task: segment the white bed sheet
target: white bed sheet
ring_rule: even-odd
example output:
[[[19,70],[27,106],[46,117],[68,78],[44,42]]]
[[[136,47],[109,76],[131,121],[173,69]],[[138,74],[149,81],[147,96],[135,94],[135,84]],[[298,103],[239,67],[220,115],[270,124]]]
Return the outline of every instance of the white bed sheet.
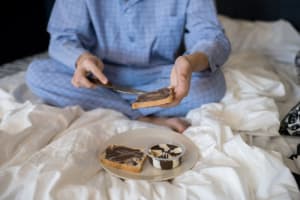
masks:
[[[76,106],[62,109],[45,105],[30,93],[24,82],[24,72],[0,80],[0,188],[0,199],[126,199],[203,199],[207,200],[214,199],[246,200],[253,199],[300,199],[300,194],[290,169],[297,170],[297,164],[287,160],[286,157],[293,152],[293,148],[278,133],[280,119],[297,100],[299,88],[288,75],[292,69],[293,56],[300,47],[300,36],[286,21],[279,21],[271,23],[239,21],[220,16],[233,46],[233,54],[225,65],[224,70],[228,90],[223,100],[219,103],[212,103],[190,111],[186,117],[193,125],[183,133],[197,144],[201,157],[194,168],[169,182],[153,182],[129,180],[124,181],[110,175],[101,168],[97,159],[97,152],[100,146],[112,136],[128,130],[145,127],[161,127],[128,119],[119,112],[101,108],[87,112]]]

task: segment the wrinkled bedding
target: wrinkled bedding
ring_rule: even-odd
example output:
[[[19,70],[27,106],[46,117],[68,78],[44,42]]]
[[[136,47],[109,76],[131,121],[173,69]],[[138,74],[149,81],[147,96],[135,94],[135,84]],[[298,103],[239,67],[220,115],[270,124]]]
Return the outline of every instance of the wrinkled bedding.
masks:
[[[41,200],[56,199],[115,199],[164,199],[168,200],[197,199],[247,200],[252,199],[300,199],[300,194],[291,172],[297,171],[299,164],[286,159],[293,149],[284,138],[280,137],[278,131],[280,120],[289,107],[297,101],[298,89],[293,80],[293,57],[300,48],[300,36],[286,21],[268,22],[253,22],[234,20],[220,15],[221,20],[232,43],[233,53],[223,68],[228,90],[221,103],[211,103],[190,111],[185,118],[193,124],[183,134],[197,144],[200,157],[194,168],[170,181],[156,182],[129,180],[122,180],[106,172],[99,164],[97,157],[98,150],[111,136],[133,129],[150,127],[165,128],[142,122],[130,120],[117,111],[101,108],[88,112],[83,111],[80,107],[55,108],[44,104],[29,91],[24,82],[24,72],[0,79],[0,199],[37,199]]]

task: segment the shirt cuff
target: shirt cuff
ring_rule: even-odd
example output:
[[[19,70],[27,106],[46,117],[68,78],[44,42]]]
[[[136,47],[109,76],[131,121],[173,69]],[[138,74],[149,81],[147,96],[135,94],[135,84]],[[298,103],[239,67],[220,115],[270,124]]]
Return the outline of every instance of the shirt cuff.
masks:
[[[86,52],[86,50],[81,48],[65,48],[64,51],[63,56],[64,54],[65,58],[61,58],[65,60],[65,64],[70,67],[72,68],[76,68],[76,64],[78,59],[80,56],[81,55]]]
[[[83,53],[88,52],[84,49],[79,47],[77,47],[72,44],[65,44],[61,46],[57,45],[51,45],[49,49],[49,52],[50,56],[59,61],[65,65],[73,69],[75,69],[77,60]]]
[[[219,66],[216,61],[216,48],[218,48],[216,44],[213,42],[200,42],[194,46],[188,53],[189,54],[195,53],[198,52],[204,53],[208,58],[209,68],[211,72],[212,72],[216,71],[219,67]]]

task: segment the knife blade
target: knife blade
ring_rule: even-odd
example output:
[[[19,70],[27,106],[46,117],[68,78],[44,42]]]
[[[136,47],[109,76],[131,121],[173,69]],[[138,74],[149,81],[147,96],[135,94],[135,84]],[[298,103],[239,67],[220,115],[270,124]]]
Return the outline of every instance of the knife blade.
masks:
[[[135,89],[112,84],[113,83],[109,82],[106,84],[104,84],[95,77],[92,73],[88,73],[86,76],[87,79],[93,83],[99,86],[114,90],[115,91],[122,93],[130,94],[135,95],[139,95],[147,93],[147,92],[140,90]]]

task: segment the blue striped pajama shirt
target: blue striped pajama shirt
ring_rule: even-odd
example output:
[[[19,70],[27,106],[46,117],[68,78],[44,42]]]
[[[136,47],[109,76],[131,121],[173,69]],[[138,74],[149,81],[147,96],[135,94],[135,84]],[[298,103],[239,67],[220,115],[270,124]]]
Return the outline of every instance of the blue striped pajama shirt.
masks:
[[[48,26],[48,31],[51,36],[49,47],[50,59],[34,61],[29,67],[26,76],[27,84],[35,94],[51,105],[60,106],[78,105],[87,110],[103,107],[118,110],[130,118],[135,119],[141,116],[151,115],[160,116],[183,116],[190,110],[206,103],[219,101],[223,97],[226,88],[224,78],[220,68],[229,56],[230,50],[230,44],[217,18],[215,8],[212,0],[56,0]],[[130,104],[136,97],[132,95],[120,94],[103,88],[89,89],[72,87],[71,81],[75,68],[75,64],[79,56],[85,52],[89,52],[100,58],[105,63],[104,73],[112,83],[149,91],[168,86],[170,82],[170,73],[176,57],[183,54],[190,54],[196,52],[204,52],[208,57],[210,66],[208,70],[193,73],[189,94],[178,106],[170,108],[157,107],[132,110]]]

